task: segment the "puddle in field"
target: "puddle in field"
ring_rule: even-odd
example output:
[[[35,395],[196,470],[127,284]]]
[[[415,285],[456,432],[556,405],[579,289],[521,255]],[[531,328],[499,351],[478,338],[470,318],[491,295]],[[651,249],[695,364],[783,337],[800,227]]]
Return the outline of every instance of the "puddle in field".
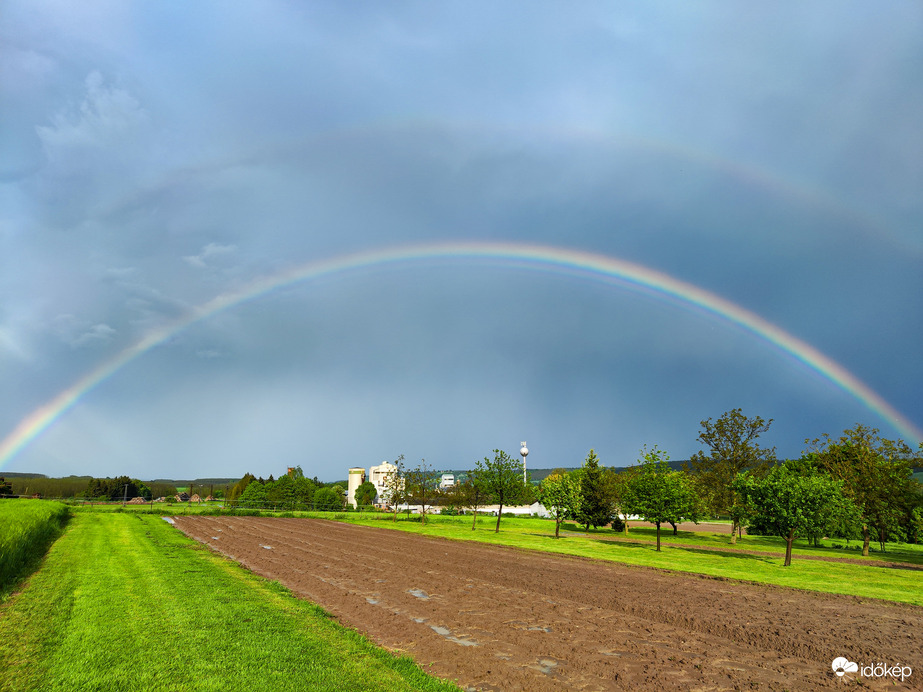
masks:
[[[172,525],[175,525],[175,522],[173,518],[169,517],[162,517],[163,520],[168,523]]]
[[[366,597],[366,600],[369,604],[376,605],[380,602],[376,598]]]
[[[420,589],[411,589],[407,592],[416,597],[427,601],[430,597],[426,592]]]
[[[550,674],[553,670],[558,664],[558,662],[552,659],[540,659],[538,663],[538,668],[542,673],[546,674]]]
[[[260,544],[260,548],[261,547],[265,549],[270,550],[273,548],[271,546],[265,545]]]
[[[448,640],[463,646],[478,646],[477,642],[467,639],[461,639],[452,635],[451,631],[444,627],[436,625],[430,625],[431,630],[444,637]]]
[[[509,621],[507,624],[516,629],[531,631],[551,632],[553,628],[545,626],[533,625],[519,621]]]

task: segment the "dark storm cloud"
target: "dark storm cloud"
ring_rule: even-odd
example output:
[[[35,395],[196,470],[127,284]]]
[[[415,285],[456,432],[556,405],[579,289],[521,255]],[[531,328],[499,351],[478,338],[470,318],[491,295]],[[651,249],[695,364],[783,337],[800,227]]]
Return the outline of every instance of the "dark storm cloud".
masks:
[[[725,5],[411,4],[347,8],[337,3],[198,4],[194,7],[38,2],[9,5],[0,37],[0,382],[0,438],[39,405],[144,335],[261,276],[340,253],[412,242],[465,239],[540,243],[620,256],[738,301],[841,362],[921,426],[923,285],[920,190],[923,186],[923,10],[911,3],[872,8],[861,3],[753,5],[729,13]],[[150,475],[273,473],[293,461],[322,477],[337,478],[350,463],[371,464],[401,453],[461,465],[524,438],[547,465],[576,464],[593,445],[608,464],[630,461],[642,443],[658,443],[678,459],[694,452],[698,421],[737,406],[777,421],[773,429],[781,454],[799,454],[802,440],[861,421],[897,432],[847,394],[766,342],[683,306],[615,287],[506,267],[434,266],[336,277],[275,292],[188,328],[105,381],[11,463],[19,470]]]

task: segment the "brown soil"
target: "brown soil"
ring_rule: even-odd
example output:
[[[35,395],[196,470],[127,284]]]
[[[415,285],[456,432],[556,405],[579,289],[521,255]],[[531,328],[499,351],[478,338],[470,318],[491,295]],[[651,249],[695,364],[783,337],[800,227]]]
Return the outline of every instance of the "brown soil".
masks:
[[[916,689],[923,680],[923,607],[817,593],[415,535],[391,530],[305,519],[176,516],[180,530],[321,606],[388,649],[411,655],[425,670],[476,690],[808,690],[834,688],[854,683],[855,673],[837,679],[830,662],[841,655],[862,665],[880,663],[909,665],[914,672],[905,682],[892,686],[893,678],[865,679],[866,689]]]

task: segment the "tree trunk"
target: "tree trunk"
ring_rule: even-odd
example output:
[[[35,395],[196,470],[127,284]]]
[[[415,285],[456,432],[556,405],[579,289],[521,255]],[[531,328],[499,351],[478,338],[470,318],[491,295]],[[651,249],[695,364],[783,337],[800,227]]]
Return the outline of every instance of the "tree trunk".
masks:
[[[495,533],[499,533],[500,522],[502,515],[502,506],[503,508],[502,501],[499,506],[498,512],[497,515],[497,521],[495,529]]]
[[[867,524],[863,524],[863,543],[862,556],[869,557],[869,552],[870,536],[868,526]]]
[[[561,519],[557,517],[556,518],[556,526],[555,539],[559,538],[559,530]]]
[[[658,552],[661,551],[661,522],[657,520],[656,525],[656,549]]]
[[[473,514],[474,516],[472,526],[472,530],[476,530],[477,509],[477,505],[475,505],[473,509]]]
[[[627,537],[628,535],[628,516],[626,513],[625,517],[623,531],[625,536]]]
[[[885,530],[883,527],[879,529],[879,540],[882,553],[885,552],[885,547],[886,539]]]
[[[677,524],[673,522],[669,522],[671,525],[673,529],[673,534],[674,536],[678,535],[678,529]]]
[[[737,541],[737,532],[738,524],[736,518],[732,524],[732,528],[730,544],[735,545]]]
[[[791,562],[792,552],[792,545],[794,540],[795,532],[793,527],[786,538],[786,552],[784,564],[783,566],[790,566]]]

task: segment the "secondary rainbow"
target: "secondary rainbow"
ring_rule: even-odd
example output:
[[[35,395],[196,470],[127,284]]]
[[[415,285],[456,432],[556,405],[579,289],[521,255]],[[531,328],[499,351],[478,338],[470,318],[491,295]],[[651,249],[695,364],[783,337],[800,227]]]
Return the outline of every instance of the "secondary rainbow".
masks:
[[[296,266],[277,274],[256,280],[235,291],[219,295],[172,323],[149,334],[95,369],[24,418],[0,443],[0,469],[86,394],[126,365],[195,323],[284,287],[329,276],[391,265],[412,265],[444,260],[459,262],[497,263],[501,265],[582,277],[648,291],[660,297],[672,299],[688,307],[697,307],[750,332],[799,360],[862,402],[867,408],[886,421],[908,440],[923,441],[923,432],[878,394],[843,367],[813,347],[752,312],[718,295],[645,266],[610,256],[560,247],[525,244],[481,242],[448,242],[391,247],[344,255]]]

